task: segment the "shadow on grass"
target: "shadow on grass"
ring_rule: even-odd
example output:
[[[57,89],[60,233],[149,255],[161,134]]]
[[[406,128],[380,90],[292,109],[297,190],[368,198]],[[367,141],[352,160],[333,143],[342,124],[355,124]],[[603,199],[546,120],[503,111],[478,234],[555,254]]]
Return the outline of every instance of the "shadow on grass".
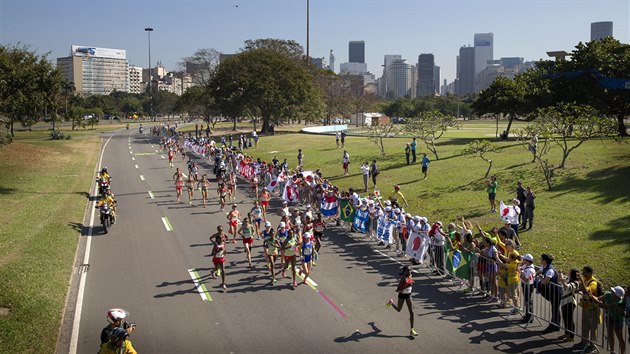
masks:
[[[607,242],[601,247],[612,246],[620,244],[625,247],[624,256],[624,261],[630,261],[630,239],[627,231],[630,227],[630,214],[613,220],[607,223],[608,228],[604,230],[596,231],[590,234],[590,239]]]
[[[17,192],[17,189],[13,188],[10,188],[0,187],[0,194],[12,194]]]
[[[84,227],[82,223],[73,222],[69,222],[67,225],[71,227],[74,231],[78,232],[82,232],[87,231]]]
[[[570,176],[565,178],[563,182],[558,184],[553,187],[553,191],[568,193],[590,193],[588,192],[597,194],[590,199],[601,204],[607,204],[613,202],[619,202],[623,203],[630,202],[630,184],[627,183],[630,172],[630,166],[616,166],[616,167],[601,169],[587,173],[585,177],[577,176]]]

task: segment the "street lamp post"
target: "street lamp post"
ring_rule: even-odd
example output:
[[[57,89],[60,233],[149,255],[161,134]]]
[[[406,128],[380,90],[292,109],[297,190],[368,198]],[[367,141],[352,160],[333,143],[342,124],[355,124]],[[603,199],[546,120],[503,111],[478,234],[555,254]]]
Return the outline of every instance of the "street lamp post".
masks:
[[[149,66],[149,79],[148,86],[149,84],[150,102],[150,116],[153,121],[153,115],[153,110],[152,89],[152,78],[151,57],[151,42],[150,37],[151,39],[151,33],[154,29],[150,27],[145,28],[145,30],[148,34],[148,44]]]
[[[306,55],[307,63],[310,63],[310,13],[310,0],[307,0],[307,19],[306,24],[307,30],[306,43]]]

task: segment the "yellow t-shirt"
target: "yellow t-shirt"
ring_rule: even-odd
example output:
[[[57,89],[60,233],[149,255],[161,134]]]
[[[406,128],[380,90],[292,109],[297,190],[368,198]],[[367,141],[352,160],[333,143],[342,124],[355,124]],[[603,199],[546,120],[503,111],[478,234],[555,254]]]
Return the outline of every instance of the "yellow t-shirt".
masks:
[[[102,344],[100,349],[99,354],[137,354],[131,343],[128,339],[125,339],[125,340],[122,347],[123,347],[123,351],[117,351],[114,347],[113,349],[108,341],[108,343],[104,343]]]
[[[507,264],[507,274],[508,272],[507,283],[509,285],[515,285],[519,283],[519,276],[518,269],[519,263],[518,259],[514,259],[516,260],[510,261]]]

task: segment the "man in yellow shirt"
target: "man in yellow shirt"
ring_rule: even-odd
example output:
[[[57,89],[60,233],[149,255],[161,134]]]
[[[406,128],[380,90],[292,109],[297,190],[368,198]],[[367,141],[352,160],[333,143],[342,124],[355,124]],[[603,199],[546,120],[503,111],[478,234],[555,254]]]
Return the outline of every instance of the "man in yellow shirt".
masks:
[[[121,328],[117,328],[112,331],[110,339],[108,342],[102,344],[100,349],[99,354],[137,354],[130,340],[128,339],[129,335],[127,331]]]
[[[599,307],[596,301],[598,296],[603,295],[601,284],[593,275],[593,268],[587,264],[582,270],[580,287],[583,294],[578,305],[582,307],[582,330],[581,332],[582,342],[578,344],[577,348],[582,349],[587,346],[593,346],[597,341],[598,324],[601,324],[601,316]]]
[[[390,194],[389,199],[393,202],[395,202],[399,204],[397,205],[401,205],[400,201],[402,200],[405,204],[406,207],[410,206],[404,196],[400,190],[400,186],[396,185],[394,187],[394,191]]]
[[[105,194],[103,194],[97,203],[95,207],[100,208],[103,204],[107,203],[108,206],[112,211],[111,215],[112,219],[112,223],[115,224],[116,222],[116,205],[117,203],[113,196],[113,195],[109,189],[108,189]]]

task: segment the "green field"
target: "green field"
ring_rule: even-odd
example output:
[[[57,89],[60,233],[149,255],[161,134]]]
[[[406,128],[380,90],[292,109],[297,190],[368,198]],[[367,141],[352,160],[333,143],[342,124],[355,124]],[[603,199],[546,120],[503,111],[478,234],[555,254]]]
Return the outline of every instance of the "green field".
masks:
[[[299,134],[280,135],[261,138],[257,149],[249,149],[247,153],[270,161],[275,154],[281,160],[286,157],[291,167],[297,165],[297,148],[303,148],[305,170],[321,169],[324,177],[341,187],[364,188],[359,167],[361,162],[376,160],[382,173],[378,176],[378,186],[383,195],[388,195],[398,183],[410,204],[409,210],[414,214],[426,216],[432,221],[449,222],[462,215],[485,228],[502,225],[498,215],[489,212],[484,176],[487,166],[480,158],[461,157],[460,153],[473,139],[491,139],[499,152],[488,155],[495,162],[492,172],[498,179],[497,200],[509,201],[515,197],[516,181],[521,180],[524,186],[531,185],[537,196],[533,230],[521,233],[524,251],[536,255],[546,252],[555,255],[558,267],[562,269],[579,268],[586,264],[593,265],[596,273],[606,285],[627,285],[630,272],[626,262],[630,261],[630,160],[630,148],[627,143],[617,143],[611,140],[594,140],[586,143],[571,154],[564,170],[557,172],[554,189],[548,192],[542,173],[529,152],[514,140],[496,141],[494,121],[468,121],[462,129],[447,132],[438,145],[439,161],[429,154],[431,161],[428,180],[423,180],[419,165],[405,165],[404,146],[411,138],[393,138],[386,141],[386,156],[382,157],[374,144],[363,137],[347,137],[346,148],[351,157],[350,176],[343,176],[341,164],[343,151],[335,146],[335,137]],[[556,148],[550,159],[559,162],[560,152]],[[417,153],[429,152],[420,142]],[[515,122],[514,128],[524,125]]]

